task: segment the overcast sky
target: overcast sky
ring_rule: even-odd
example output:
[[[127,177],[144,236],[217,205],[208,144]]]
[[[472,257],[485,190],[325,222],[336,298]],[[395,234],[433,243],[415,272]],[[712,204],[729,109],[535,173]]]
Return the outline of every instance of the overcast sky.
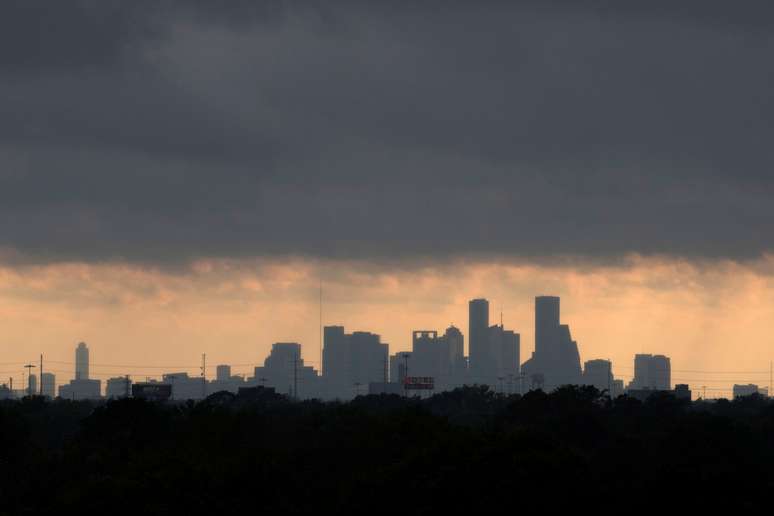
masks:
[[[772,8],[770,2],[671,1],[355,2],[158,2],[18,0],[0,3],[0,244],[7,259],[36,262],[125,260],[146,263],[184,263],[195,258],[292,255],[356,259],[445,259],[462,256],[527,258],[574,256],[605,260],[632,253],[708,258],[754,258],[771,249],[774,180]]]
[[[612,358],[616,375],[629,380],[635,352],[668,353],[677,381],[729,390],[731,383],[765,383],[772,354],[774,194],[774,5],[769,1],[669,0],[355,1],[9,0],[0,2],[0,346],[0,376],[21,379],[22,365],[44,353],[63,384],[72,377],[73,348],[80,339],[90,343],[95,376],[157,374],[161,363],[195,372],[202,352],[211,364],[232,363],[243,374],[262,362],[274,341],[298,341],[309,364],[319,368],[319,283],[325,286],[323,323],[380,333],[392,352],[409,349],[412,329],[443,329],[453,322],[467,334],[467,300],[484,295],[492,302],[492,318],[522,334],[522,362],[532,352],[535,294],[561,295],[563,317],[578,342],[582,359]],[[133,364],[150,368],[110,368],[104,364]]]

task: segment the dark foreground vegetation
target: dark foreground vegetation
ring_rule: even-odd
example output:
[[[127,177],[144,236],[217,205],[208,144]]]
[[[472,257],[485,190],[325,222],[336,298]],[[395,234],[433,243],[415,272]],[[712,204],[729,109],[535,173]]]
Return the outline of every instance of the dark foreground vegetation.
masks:
[[[200,403],[160,404],[130,399],[100,404],[34,399],[0,404],[0,514],[183,514],[295,514],[299,513],[370,514],[498,514],[557,510],[666,513],[681,509],[741,512],[770,506],[774,490],[774,404],[761,399],[689,404],[670,397],[653,398],[645,404],[622,397],[611,404],[592,388],[566,388],[550,394],[534,392],[522,397],[500,397],[484,389],[465,388],[420,401],[391,396],[361,397],[348,404],[296,403],[266,391],[240,397],[221,392]]]

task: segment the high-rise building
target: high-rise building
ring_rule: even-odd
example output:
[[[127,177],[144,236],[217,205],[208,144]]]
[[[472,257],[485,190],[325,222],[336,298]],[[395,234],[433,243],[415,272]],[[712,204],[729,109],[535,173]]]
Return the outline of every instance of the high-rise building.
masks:
[[[128,375],[123,377],[116,377],[108,379],[106,383],[106,391],[105,396],[110,399],[115,399],[129,397],[131,394],[132,383]]]
[[[33,374],[28,375],[27,390],[26,394],[30,396],[34,396],[38,394],[38,388],[37,375]]]
[[[489,302],[485,299],[474,299],[469,302],[469,326],[468,330],[469,342],[469,372],[472,383],[486,384],[492,375],[492,359],[489,347]]]
[[[597,359],[586,361],[584,365],[582,384],[593,386],[601,392],[606,390],[612,396],[615,394],[614,389],[614,378],[612,370],[612,363],[608,360]]]
[[[231,369],[231,365],[218,365],[216,368],[216,379],[210,382],[208,388],[208,392],[213,393],[223,391],[231,392],[236,394],[240,387],[246,386],[245,380],[242,376],[232,375]]]
[[[218,365],[216,368],[216,381],[228,381],[231,377],[231,366],[227,365]]]
[[[652,390],[666,391],[671,390],[671,366],[670,359],[664,355],[636,354],[634,360],[634,376],[627,389]]]
[[[768,397],[768,389],[764,388],[760,388],[758,385],[754,384],[740,385],[742,384],[733,384],[733,398],[737,398],[751,396],[756,394],[764,397]]]
[[[502,324],[489,327],[488,331],[490,363],[487,373],[487,385],[496,386],[498,390],[511,394],[516,392],[517,379],[520,372],[520,334],[504,328]]]
[[[318,373],[310,366],[306,366],[301,356],[301,345],[297,343],[274,343],[272,347],[270,354],[264,361],[264,366],[255,368],[252,383],[266,387],[274,388],[278,392],[299,399],[307,399],[320,397],[319,380]]]
[[[453,388],[463,386],[467,381],[468,363],[464,353],[464,336],[460,330],[452,325],[446,329],[443,338],[446,343],[446,348],[451,370],[448,387]]]
[[[77,345],[75,356],[75,380],[89,380],[89,350],[86,343],[82,342]]]
[[[412,335],[411,376],[434,377],[435,390],[440,391],[452,389],[463,384],[465,379],[464,336],[455,326],[448,327],[444,334],[439,336],[437,331],[425,330],[414,331]],[[400,361],[397,367],[401,367]]]
[[[43,396],[51,399],[56,396],[56,391],[55,387],[56,379],[54,373],[47,373],[45,372],[41,374],[41,382],[42,394]]]
[[[554,353],[558,336],[558,329],[560,325],[560,298],[553,296],[539,296],[535,298],[535,351],[537,354],[548,353]]]
[[[87,400],[85,399],[95,400],[101,398],[101,381],[94,379],[73,379],[68,384],[59,386],[59,397],[70,400]]]
[[[191,376],[186,372],[177,372],[175,373],[166,373],[162,375],[162,382],[171,385],[171,398],[175,400],[197,400],[204,399],[209,393],[208,386],[204,378],[200,376]]]
[[[354,332],[350,334],[346,334],[342,326],[326,326],[324,330],[323,365],[323,386],[326,398],[337,399],[352,399],[358,392],[363,393],[367,392],[369,383],[384,383],[387,376],[388,354],[388,344],[381,342],[379,335],[368,332]]]
[[[522,365],[522,370],[533,385],[537,384],[548,391],[567,384],[577,385],[581,383],[582,377],[580,359],[577,342],[573,341],[568,324],[560,324],[560,298],[553,296],[537,296],[535,300],[535,349],[531,358]]]
[[[389,357],[389,377],[390,383],[396,383],[402,385],[406,376],[410,373],[413,375],[413,369],[411,366],[413,363],[411,352],[399,352]]]

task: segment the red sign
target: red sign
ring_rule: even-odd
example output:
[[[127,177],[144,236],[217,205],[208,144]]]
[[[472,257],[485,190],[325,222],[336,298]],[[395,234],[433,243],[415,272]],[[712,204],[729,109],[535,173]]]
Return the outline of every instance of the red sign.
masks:
[[[434,390],[434,377],[404,377],[404,388],[408,390]]]

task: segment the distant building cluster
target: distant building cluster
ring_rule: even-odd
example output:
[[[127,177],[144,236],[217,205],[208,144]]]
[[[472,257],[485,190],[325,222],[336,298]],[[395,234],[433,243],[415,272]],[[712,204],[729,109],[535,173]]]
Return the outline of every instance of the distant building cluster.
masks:
[[[534,351],[522,365],[520,334],[499,324],[490,324],[490,305],[487,299],[472,299],[468,307],[468,356],[465,355],[465,336],[460,329],[452,325],[441,334],[437,330],[425,329],[411,332],[411,350],[390,354],[389,347],[378,334],[364,331],[347,332],[343,326],[327,326],[323,328],[322,368],[318,371],[303,361],[301,344],[293,342],[274,343],[262,366],[255,367],[252,376],[233,375],[229,365],[217,365],[215,378],[207,378],[204,373],[192,376],[187,372],[169,372],[156,379],[136,383],[127,375],[107,379],[103,395],[101,381],[90,377],[89,347],[83,341],[77,345],[75,352],[75,377],[56,390],[56,377],[50,372],[42,372],[39,385],[36,375],[30,372],[26,384],[16,391],[12,385],[0,385],[0,399],[33,395],[79,400],[136,396],[156,400],[195,400],[223,391],[235,393],[241,388],[266,387],[296,399],[348,400],[363,394],[390,393],[411,396],[422,396],[466,385],[486,385],[498,393],[513,394],[538,389],[549,391],[564,385],[590,385],[614,397],[624,394],[643,400],[658,392],[668,392],[680,398],[691,399],[692,394],[688,384],[672,385],[670,358],[663,355],[637,354],[634,358],[634,374],[628,385],[614,376],[612,361],[604,359],[587,360],[582,365],[578,343],[573,340],[569,325],[562,323],[559,296],[537,296],[535,300],[535,334]],[[755,385],[733,385],[733,396],[768,395],[768,391]],[[36,366],[28,364],[28,372]]]

